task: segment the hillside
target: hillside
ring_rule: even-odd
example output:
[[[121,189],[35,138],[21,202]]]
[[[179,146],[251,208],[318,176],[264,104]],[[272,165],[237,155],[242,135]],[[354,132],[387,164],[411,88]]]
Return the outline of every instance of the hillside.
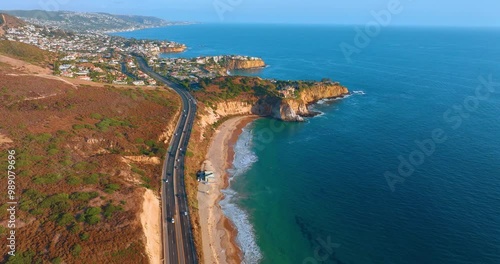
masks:
[[[9,10],[4,12],[22,19],[34,24],[42,26],[47,26],[75,32],[108,32],[125,31],[129,30],[165,26],[174,24],[178,24],[178,22],[169,22],[155,17],[143,16],[121,15],[116,15],[105,13],[85,13],[65,11],[53,11],[31,10],[27,11],[23,10]]]
[[[16,42],[5,40],[0,40],[0,54],[4,55],[25,61],[34,64],[41,66],[48,67],[52,64],[57,55],[54,53],[42,50],[34,46],[26,44],[20,42]]]
[[[9,259],[5,250],[0,257],[0,263],[148,263],[149,256],[142,217],[143,203],[148,202],[144,194],[147,188],[158,194],[161,178],[161,162],[167,147],[164,142],[171,136],[180,107],[180,100],[176,94],[163,88],[153,89],[136,89],[77,85],[25,71],[28,67],[13,66],[0,56],[0,140],[0,167],[7,168],[7,149],[16,149],[16,196],[19,200],[16,227],[16,258]],[[0,239],[5,241],[8,230],[7,223],[6,196],[1,196],[0,204]],[[146,216],[154,222],[155,215],[151,212]],[[6,173],[0,179],[6,182]]]
[[[16,28],[22,26],[24,26],[26,23],[23,21],[17,18],[4,13],[0,13],[0,37],[4,35],[6,30],[10,28]]]
[[[5,13],[0,13],[0,26],[1,26],[6,29],[7,28],[15,28],[26,25],[27,24],[23,21],[15,17]]]

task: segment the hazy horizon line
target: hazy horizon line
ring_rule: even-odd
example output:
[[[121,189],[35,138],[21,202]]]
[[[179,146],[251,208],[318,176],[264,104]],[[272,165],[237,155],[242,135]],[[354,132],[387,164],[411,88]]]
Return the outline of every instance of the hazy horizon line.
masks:
[[[116,13],[105,11],[85,11],[63,10],[54,10],[32,9],[0,9],[0,12],[17,11],[31,11],[54,12],[62,12],[85,13],[100,13],[113,15],[136,16],[152,17],[164,20],[168,22],[184,22],[195,24],[216,24],[220,25],[225,24],[229,25],[233,24],[240,25],[289,25],[301,26],[299,25],[308,26],[364,26],[368,21],[364,23],[348,23],[326,22],[284,22],[262,21],[231,21],[231,22],[212,20],[201,21],[183,20],[171,20],[160,16],[152,15],[134,14]],[[401,23],[400,24],[396,24],[385,26],[385,28],[403,27],[412,28],[480,28],[495,29],[500,28],[500,25],[477,25],[455,24],[423,24]]]

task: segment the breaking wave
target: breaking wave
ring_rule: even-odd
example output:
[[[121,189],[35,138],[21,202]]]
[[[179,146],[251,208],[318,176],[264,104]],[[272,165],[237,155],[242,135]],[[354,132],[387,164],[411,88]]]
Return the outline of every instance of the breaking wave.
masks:
[[[262,254],[260,249],[257,244],[254,229],[249,220],[249,216],[247,212],[238,206],[239,194],[230,187],[222,191],[224,198],[220,203],[222,209],[224,213],[232,222],[235,226],[238,232],[236,239],[244,255],[243,262],[248,264],[259,263],[262,258]],[[252,137],[251,128],[247,126],[239,137],[234,147],[235,154],[232,169],[228,170],[230,177],[230,181],[242,175],[250,169],[251,167],[258,159],[256,155],[252,150]]]

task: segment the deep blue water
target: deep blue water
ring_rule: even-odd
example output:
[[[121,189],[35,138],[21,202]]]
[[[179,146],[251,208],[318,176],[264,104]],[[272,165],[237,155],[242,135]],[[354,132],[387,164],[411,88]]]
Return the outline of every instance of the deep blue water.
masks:
[[[500,263],[500,85],[484,87],[480,78],[500,83],[500,29],[420,28],[386,28],[348,62],[338,46],[343,42],[353,44],[355,33],[353,27],[261,25],[193,25],[124,33],[119,35],[140,38],[168,39],[187,44],[190,48],[186,53],[175,55],[189,57],[202,55],[241,54],[261,57],[271,66],[251,74],[267,78],[288,79],[319,79],[326,77],[339,81],[351,90],[359,92],[341,100],[323,102],[313,107],[325,114],[301,123],[277,123],[262,119],[251,124],[239,139],[231,189],[223,207],[245,235],[239,238],[249,263],[259,259],[261,263],[416,263]],[[384,174],[398,175],[399,156],[410,163],[410,155],[416,165],[413,172],[391,190]],[[423,158],[416,141],[429,142],[433,132],[442,132],[431,154]],[[475,91],[484,94],[479,100]],[[258,248],[252,247],[254,239]]]

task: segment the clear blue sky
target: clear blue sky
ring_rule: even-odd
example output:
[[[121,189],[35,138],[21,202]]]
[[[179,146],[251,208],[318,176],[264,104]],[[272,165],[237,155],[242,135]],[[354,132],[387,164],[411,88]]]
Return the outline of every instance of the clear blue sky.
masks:
[[[397,0],[257,0],[24,0],[20,1],[1,1],[0,9],[40,9],[103,12],[122,14],[150,15],[170,20],[235,23],[247,22],[272,23],[314,23],[337,24],[365,24],[372,19],[370,12],[386,9],[389,2]],[[500,26],[500,0],[477,0],[473,1],[457,0],[399,0],[404,10],[399,14],[394,16],[391,25],[431,25],[464,26]],[[217,12],[214,6],[218,6],[222,11]],[[42,3],[60,3],[55,5],[49,4],[45,5]]]

